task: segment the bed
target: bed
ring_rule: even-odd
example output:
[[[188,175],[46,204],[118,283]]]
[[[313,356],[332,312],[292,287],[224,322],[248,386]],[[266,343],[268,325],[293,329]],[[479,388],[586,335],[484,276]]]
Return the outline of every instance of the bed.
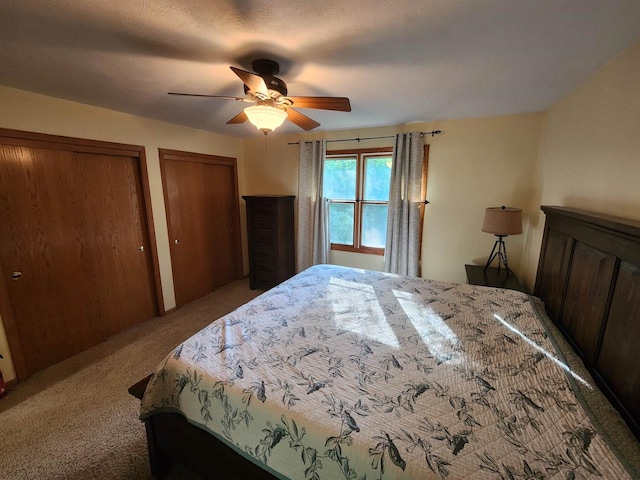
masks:
[[[313,266],[210,325],[171,351],[147,383],[141,407],[141,419],[145,421],[153,476],[162,477],[174,461],[184,464],[204,478],[370,479],[445,478],[634,478],[633,468],[590,409],[581,390],[593,389],[591,377],[566,364],[546,314],[558,325],[633,430],[637,433],[640,400],[638,364],[640,276],[640,225],[559,207],[542,207],[547,216],[535,292],[542,300],[514,291],[448,283],[325,265]]]

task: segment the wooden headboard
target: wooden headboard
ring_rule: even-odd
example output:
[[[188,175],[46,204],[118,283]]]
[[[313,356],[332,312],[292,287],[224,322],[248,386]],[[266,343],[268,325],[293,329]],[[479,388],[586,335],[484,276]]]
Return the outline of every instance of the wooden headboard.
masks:
[[[534,294],[545,302],[548,313],[581,357],[596,381],[625,419],[636,436],[640,439],[640,223],[623,219],[570,208],[542,206],[546,219]]]

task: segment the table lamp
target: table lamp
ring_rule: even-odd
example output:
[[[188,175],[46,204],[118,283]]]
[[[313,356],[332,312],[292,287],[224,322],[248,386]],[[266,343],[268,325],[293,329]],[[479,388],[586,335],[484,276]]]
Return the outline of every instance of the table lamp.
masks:
[[[510,273],[506,249],[506,245],[503,238],[509,235],[516,235],[522,233],[522,210],[518,208],[502,206],[503,207],[492,207],[486,208],[482,230],[484,232],[493,234],[498,237],[494,245],[484,269],[485,273],[496,256],[498,260],[498,273],[503,265],[508,277]]]

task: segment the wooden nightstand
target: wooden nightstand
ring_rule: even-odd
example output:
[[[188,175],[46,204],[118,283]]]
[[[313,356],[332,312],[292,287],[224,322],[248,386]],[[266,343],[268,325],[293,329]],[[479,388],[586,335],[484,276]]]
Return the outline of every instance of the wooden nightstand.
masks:
[[[485,273],[483,266],[471,265],[465,265],[466,273],[469,284],[516,290],[526,293],[529,293],[512,272],[507,277],[505,270],[501,269],[498,273],[498,268],[489,267]]]

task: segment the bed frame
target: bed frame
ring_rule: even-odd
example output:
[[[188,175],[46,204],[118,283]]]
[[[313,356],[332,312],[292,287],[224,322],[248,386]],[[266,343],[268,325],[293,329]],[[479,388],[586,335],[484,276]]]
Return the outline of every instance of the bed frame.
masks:
[[[549,315],[575,349],[602,390],[627,422],[635,436],[640,438],[640,223],[569,208],[542,206],[546,220],[534,294],[544,301]]]
[[[246,459],[205,431],[188,423],[182,415],[174,413],[163,413],[152,416],[144,421],[146,432],[151,472],[154,478],[161,478],[170,471],[174,463],[178,463],[186,467],[204,479],[223,479],[248,478],[262,480],[277,480],[274,476],[252,462]],[[141,400],[151,375],[145,378],[129,388],[129,393]]]
[[[542,206],[546,220],[534,294],[543,299],[551,317],[581,357],[599,385],[627,422],[636,436],[640,437],[640,223],[569,208]],[[179,414],[157,414],[145,421],[151,470],[154,477],[161,478],[171,467],[174,462],[179,462],[205,479],[236,478],[275,479],[272,475],[238,454],[211,435],[191,425]],[[149,377],[130,388],[132,394],[141,399]]]

